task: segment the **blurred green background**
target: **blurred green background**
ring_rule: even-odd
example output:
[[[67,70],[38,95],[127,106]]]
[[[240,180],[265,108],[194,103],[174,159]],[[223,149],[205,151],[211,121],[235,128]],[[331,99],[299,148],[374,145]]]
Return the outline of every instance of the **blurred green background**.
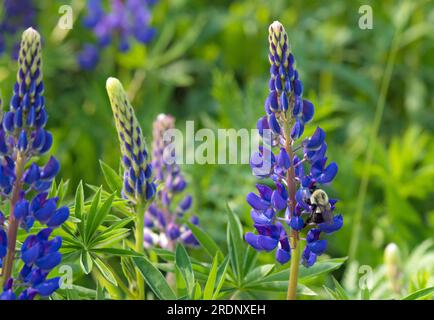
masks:
[[[330,1],[322,3],[317,1],[251,0],[224,1],[174,0],[159,0],[152,10],[152,25],[157,31],[156,37],[147,47],[136,43],[128,53],[117,52],[115,47],[104,50],[99,64],[94,71],[81,71],[76,62],[76,55],[85,41],[94,41],[91,32],[83,27],[80,20],[85,13],[84,1],[38,1],[38,29],[44,40],[43,48],[46,96],[49,115],[48,127],[54,134],[54,152],[62,164],[61,178],[70,179],[71,193],[81,179],[90,184],[103,184],[98,158],[115,167],[119,164],[120,152],[105,87],[106,77],[117,76],[128,90],[147,137],[151,137],[152,120],[161,112],[176,115],[178,128],[185,131],[185,120],[194,120],[197,128],[255,128],[257,119],[263,114],[263,103],[268,91],[268,24],[278,19],[286,28],[304,87],[304,96],[316,105],[314,120],[305,134],[310,134],[318,124],[327,131],[328,157],[339,164],[339,172],[333,186],[328,189],[331,195],[340,199],[337,207],[344,217],[344,228],[329,238],[328,255],[335,257],[350,256],[350,260],[374,267],[382,265],[384,246],[394,241],[405,255],[434,234],[434,94],[434,3],[430,1]],[[200,216],[202,226],[222,244],[225,240],[225,208],[227,200],[240,217],[247,230],[252,228],[245,196],[254,189],[255,180],[248,165],[182,165],[190,185],[188,190],[194,197],[194,213]],[[7,106],[17,67],[7,53],[0,58],[0,90]],[[72,5],[75,23],[72,30],[64,31],[56,27],[60,4]],[[367,3],[373,7],[373,30],[361,30],[358,25],[360,16],[359,7]],[[434,278],[434,259],[428,263],[431,286]],[[259,257],[270,264],[274,261],[273,254],[263,254]]]

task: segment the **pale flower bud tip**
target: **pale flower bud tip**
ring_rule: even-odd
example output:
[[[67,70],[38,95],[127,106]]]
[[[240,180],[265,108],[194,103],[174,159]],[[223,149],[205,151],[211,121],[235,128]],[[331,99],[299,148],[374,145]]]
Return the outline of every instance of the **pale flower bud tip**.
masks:
[[[122,86],[120,82],[117,78],[111,77],[109,77],[106,82],[106,87],[107,91],[111,91],[117,89],[119,89],[119,87],[123,87]]]

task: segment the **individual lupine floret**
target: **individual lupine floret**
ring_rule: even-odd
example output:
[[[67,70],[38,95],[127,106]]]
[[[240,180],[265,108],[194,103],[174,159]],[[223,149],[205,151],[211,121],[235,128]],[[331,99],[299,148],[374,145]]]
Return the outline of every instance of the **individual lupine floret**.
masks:
[[[120,143],[124,170],[123,196],[134,203],[145,202],[149,201],[154,197],[156,190],[152,175],[152,170],[145,140],[143,136],[141,127],[135,115],[133,108],[129,102],[121,83],[116,78],[109,78],[106,85],[112,109]]]
[[[333,215],[336,200],[328,198],[324,191],[317,191],[325,194],[324,201],[320,204],[313,199],[314,192],[322,185],[330,184],[336,175],[338,167],[334,161],[327,165],[325,133],[319,126],[312,136],[300,141],[306,124],[314,117],[314,105],[302,97],[303,86],[295,66],[295,60],[288,43],[288,37],[284,27],[276,21],[269,27],[269,53],[270,69],[269,94],[264,104],[266,115],[258,120],[257,127],[264,142],[252,157],[250,163],[254,175],[261,179],[271,178],[274,188],[264,184],[257,184],[258,194],[253,193],[247,194],[247,201],[252,208],[251,214],[257,234],[248,232],[244,238],[252,247],[259,251],[272,251],[276,249],[276,260],[283,264],[289,261],[297,247],[297,260],[294,265],[298,265],[300,257],[300,232],[307,231],[305,248],[301,256],[302,263],[308,267],[314,264],[318,255],[322,254],[326,249],[326,242],[320,235],[331,233],[341,228],[343,224],[342,215]],[[326,222],[328,216],[332,217]]]
[[[183,193],[187,185],[180,168],[176,161],[176,155],[171,145],[174,141],[168,141],[169,131],[175,129],[175,118],[169,115],[159,114],[153,124],[153,158],[152,163],[154,172],[157,180],[162,182],[162,187],[158,192],[156,201],[149,208],[145,215],[145,246],[159,246],[165,248],[174,248],[176,241],[182,241],[185,245],[196,246],[199,244],[190,229],[179,221],[190,208],[192,204],[192,199],[191,195],[187,194],[180,200],[176,202],[176,198]],[[197,225],[199,222],[197,216],[192,216],[191,222]]]
[[[61,237],[49,239],[50,233],[68,219],[69,211],[67,207],[58,208],[58,198],[48,198],[48,191],[51,187],[52,182],[60,168],[58,161],[52,156],[42,168],[30,160],[35,156],[41,156],[49,150],[52,144],[52,135],[44,129],[47,119],[43,94],[41,40],[39,35],[34,29],[30,28],[23,33],[18,61],[19,69],[10,104],[10,110],[4,114],[0,131],[0,187],[2,198],[9,200],[11,209],[8,219],[7,228],[3,223],[5,219],[3,214],[0,215],[0,260],[2,264],[2,281],[4,290],[0,297],[2,299],[33,299],[35,295],[48,296],[59,287],[59,277],[47,279],[49,272],[61,262],[61,255],[58,251],[61,245]],[[24,264],[17,278],[13,279],[15,263],[16,236],[19,226],[29,233],[36,220],[40,226],[46,226],[37,235],[31,234],[27,236],[21,248],[20,257]]]
[[[78,62],[83,69],[93,69],[99,61],[99,51],[110,44],[115,37],[118,42],[118,48],[121,52],[125,52],[129,50],[131,46],[131,40],[134,39],[139,42],[145,44],[149,43],[153,38],[155,34],[155,30],[149,26],[151,16],[150,7],[157,1],[153,0],[110,0],[110,12],[105,12],[103,5],[102,0],[89,0],[87,3],[87,15],[83,18],[83,23],[85,27],[92,30],[98,41],[97,45],[90,44],[86,44],[82,51],[78,54]]]
[[[12,58],[17,59],[19,50],[19,42],[13,41],[12,47],[9,48],[8,43],[11,37],[15,36],[16,33],[21,31],[36,24],[36,7],[33,0],[4,0],[3,5],[3,11],[2,18],[0,22],[0,55],[7,50],[11,50],[11,54]]]

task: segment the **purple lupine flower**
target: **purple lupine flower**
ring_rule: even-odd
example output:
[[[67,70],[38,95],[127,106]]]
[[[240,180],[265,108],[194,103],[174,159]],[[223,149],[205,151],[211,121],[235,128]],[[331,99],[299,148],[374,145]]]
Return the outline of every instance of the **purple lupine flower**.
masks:
[[[0,299],[33,299],[35,295],[48,296],[54,292],[59,286],[59,278],[47,278],[51,270],[61,262],[61,255],[59,251],[61,244],[61,237],[50,238],[52,231],[68,219],[69,211],[67,207],[58,207],[58,198],[48,198],[48,192],[54,179],[60,168],[59,162],[52,156],[44,166],[39,166],[31,160],[48,152],[52,144],[52,136],[45,128],[47,116],[43,94],[44,88],[42,77],[41,41],[39,33],[30,27],[23,33],[18,60],[19,69],[10,104],[10,110],[4,114],[0,131],[0,191],[2,198],[10,199],[11,207],[7,228],[4,223],[5,219],[4,215],[0,212],[0,260],[2,267],[3,292]],[[40,225],[45,227],[36,234],[29,234],[23,243],[20,252],[20,258],[24,264],[17,279],[12,278],[15,257],[16,235],[19,227],[29,232],[37,220]]]
[[[263,140],[258,152],[253,154],[250,163],[254,175],[261,179],[270,178],[274,187],[264,184],[257,184],[257,193],[248,193],[247,203],[252,207],[251,215],[257,233],[248,232],[245,236],[245,240],[258,251],[276,251],[275,258],[282,265],[291,259],[291,245],[299,241],[299,232],[307,231],[306,246],[301,256],[303,264],[308,267],[314,264],[318,256],[326,250],[327,242],[321,236],[336,231],[342,227],[343,219],[341,215],[334,215],[336,200],[328,198],[326,193],[318,186],[330,184],[336,175],[338,168],[336,162],[327,163],[325,133],[319,126],[311,137],[301,138],[306,124],[314,117],[314,105],[302,97],[303,86],[295,66],[295,60],[288,43],[288,37],[282,24],[276,21],[269,27],[269,52],[270,70],[269,93],[264,106],[266,114],[257,121],[257,129]],[[297,238],[297,241],[290,241],[290,235]]]
[[[145,247],[158,246],[169,249],[174,248],[176,241],[181,241],[184,245],[197,246],[198,242],[188,227],[179,221],[192,206],[192,196],[182,194],[187,185],[179,166],[176,162],[176,155],[174,151],[170,146],[173,141],[169,141],[170,131],[175,128],[175,118],[169,115],[160,114],[153,123],[153,158],[152,163],[156,178],[163,184],[162,188],[158,191],[156,200],[145,213]],[[192,216],[190,219],[191,223],[198,225],[199,221],[198,217]],[[164,134],[168,134],[167,138]]]
[[[18,59],[19,43],[16,42],[9,43],[14,37],[16,33],[21,32],[29,27],[34,27],[36,24],[36,8],[33,0],[4,0],[2,20],[0,22],[0,55],[7,50],[10,44],[11,55],[14,59]]]
[[[113,39],[117,41],[119,51],[124,52],[128,51],[131,46],[131,41],[135,40],[140,43],[147,44],[152,40],[155,34],[155,30],[149,26],[151,17],[150,8],[156,1],[146,0],[110,0],[110,10],[107,12],[104,10],[102,0],[89,0],[87,3],[87,14],[83,20],[83,25],[87,28],[92,30],[97,39],[97,46],[87,44],[78,56],[78,62],[82,68],[88,70],[94,68],[99,60],[99,52],[105,47],[112,43]]]
[[[143,204],[152,202],[156,192],[156,188],[152,174],[152,167],[150,163],[145,139],[133,108],[129,101],[121,83],[118,79],[110,78],[107,81],[106,86],[109,97],[121,148],[122,156],[122,164],[124,168],[124,181],[122,193],[123,197],[135,204]]]

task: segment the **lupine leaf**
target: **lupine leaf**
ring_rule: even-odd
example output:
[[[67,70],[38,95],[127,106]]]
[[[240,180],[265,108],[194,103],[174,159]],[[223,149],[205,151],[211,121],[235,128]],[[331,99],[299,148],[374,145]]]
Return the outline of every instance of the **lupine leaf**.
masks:
[[[132,257],[133,261],[145,280],[148,285],[157,297],[162,300],[175,300],[176,296],[164,277],[161,273],[147,258],[143,257]]]
[[[347,258],[346,257],[340,258],[317,261],[312,267],[308,268],[300,265],[299,274],[299,282],[303,283],[308,281],[323,274],[325,274],[337,269],[345,262]],[[263,278],[253,282],[254,283],[259,282],[257,281],[264,282],[287,281],[289,277],[289,272],[288,268],[278,272],[272,273],[268,275]]]
[[[217,299],[218,296],[225,280],[225,278],[228,268],[229,263],[229,259],[230,258],[226,257],[222,264],[219,267],[217,271],[216,285],[215,288],[214,293],[212,298],[213,300]]]
[[[79,230],[82,235],[84,235],[85,222],[84,207],[84,193],[82,181],[81,180],[77,188],[75,198],[75,215],[78,219],[82,220],[81,221],[78,225]]]
[[[93,264],[93,260],[89,252],[87,251],[82,251],[80,257],[80,265],[82,269],[85,274],[89,274],[92,270]]]
[[[180,268],[175,265],[174,268],[175,277],[176,283],[176,292],[178,297],[181,297],[178,299],[184,300],[188,298],[188,291],[187,284],[185,278],[182,273],[180,269]]]
[[[123,239],[129,235],[130,231],[131,230],[123,228],[121,229],[117,229],[102,233],[92,240],[92,244],[91,242],[92,247],[98,247],[105,246],[116,241]]]
[[[364,300],[370,300],[370,291],[368,287],[367,287],[362,290],[361,291],[361,299]]]
[[[404,297],[402,300],[416,300],[425,299],[434,295],[434,287],[429,287],[427,288],[421,289],[410,294]]]
[[[223,255],[219,247],[213,239],[205,232],[195,225],[189,222],[187,223],[193,234],[196,238],[200,244],[202,248],[204,248],[207,253],[213,258],[217,254],[219,254],[219,258],[223,259]]]
[[[214,288],[217,276],[218,259],[218,255],[216,255],[213,261],[211,269],[205,286],[203,295],[203,299],[206,300],[210,300],[213,296]]]
[[[249,272],[243,280],[243,283],[248,283],[252,281],[257,281],[265,278],[273,269],[275,265],[273,264],[267,264],[265,265],[261,265],[255,268]]]
[[[142,255],[138,253],[133,251],[134,250],[115,248],[95,248],[91,250],[93,251],[92,252],[112,255],[115,256],[127,257],[128,256],[133,257],[138,257],[142,256]]]
[[[242,270],[241,266],[244,248],[243,249],[244,242],[242,236],[242,227],[238,219],[231,209],[227,203],[228,223],[228,227],[227,234],[229,254],[231,261],[232,268],[239,283],[241,282],[242,278]]]
[[[84,230],[83,238],[85,243],[88,243],[88,238],[89,234],[88,229],[89,231],[89,227],[92,223],[92,220],[96,214],[98,209],[99,204],[101,200],[101,188],[102,190],[101,186],[96,192],[91,202],[91,204],[86,214],[85,215],[83,211],[84,226]]]
[[[303,266],[300,266],[299,275],[299,281],[305,282],[321,275],[335,270],[340,268],[344,264],[348,257],[343,257],[341,258],[337,258],[319,261],[311,267],[307,268]]]
[[[112,284],[116,286],[118,285],[116,280],[110,267],[104,262],[100,259],[96,257],[94,260],[94,262],[97,267],[104,277],[106,279]]]
[[[131,258],[132,257],[122,256],[121,257],[121,265],[122,271],[124,275],[130,283],[134,281],[136,276],[134,264]]]
[[[105,300],[105,291],[103,286],[101,286],[97,281],[96,293],[95,300]]]
[[[189,295],[192,295],[193,291],[194,277],[194,275],[190,259],[184,247],[179,243],[178,243],[176,247],[175,260],[176,266],[180,271],[186,283],[187,290]]]
[[[115,170],[114,170],[104,162],[101,160],[99,160],[102,171],[106,182],[111,192],[115,192],[119,193],[122,188],[122,180]]]
[[[252,267],[254,267],[254,262],[256,261],[257,253],[258,255],[257,251],[250,246],[247,246],[247,249],[244,256],[243,268],[243,272],[244,274],[248,274],[251,270]]]
[[[86,227],[86,238],[90,240],[91,239],[95,236],[95,232],[100,224],[102,223],[107,216],[110,211],[113,199],[114,199],[114,194],[112,194],[102,205],[98,210],[94,211],[91,210],[89,214],[88,220],[88,224]]]
[[[202,290],[200,285],[199,282],[196,282],[196,284],[194,288],[194,292],[193,299],[196,300],[200,300],[202,296]]]
[[[345,290],[340,284],[333,276],[332,279],[334,283],[335,287],[335,291],[338,295],[341,301],[342,300],[347,300],[349,299],[348,295]]]

